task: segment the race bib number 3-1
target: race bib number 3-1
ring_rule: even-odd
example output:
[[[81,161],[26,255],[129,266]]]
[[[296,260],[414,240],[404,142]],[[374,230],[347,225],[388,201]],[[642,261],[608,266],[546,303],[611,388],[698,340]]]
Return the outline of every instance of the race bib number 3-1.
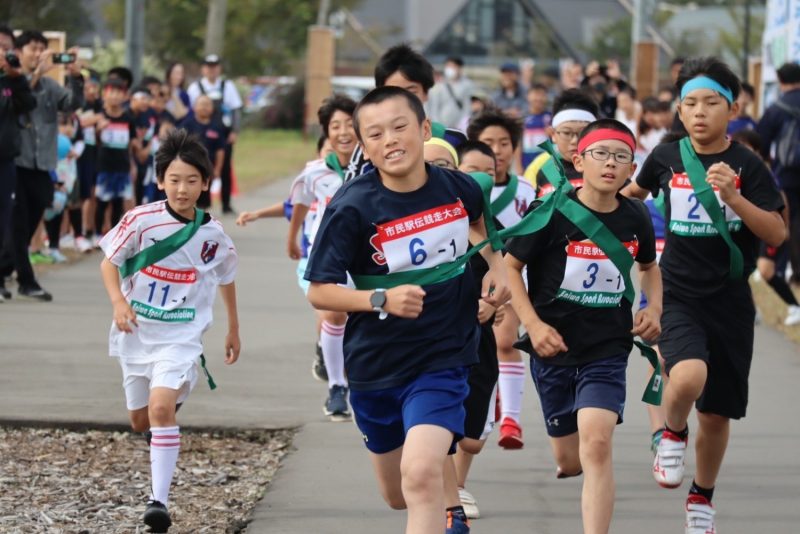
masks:
[[[438,207],[419,213],[377,225],[378,241],[390,273],[429,268],[453,261],[466,253],[469,231],[469,217],[463,204],[460,200],[455,203]]]
[[[622,276],[614,264],[598,246],[588,241],[569,241],[567,248],[567,256],[564,276],[556,298],[588,307],[615,307],[619,305],[625,291],[625,283]],[[638,253],[638,241],[624,243],[625,248],[635,257]]]
[[[671,214],[669,228],[672,233],[677,235],[695,237],[701,237],[718,236],[719,234],[707,212],[696,195],[688,177],[685,173],[674,173],[670,182],[670,198]],[[735,232],[741,229],[742,219],[720,199],[718,188],[714,187],[714,192],[725,218],[730,232]],[[741,180],[737,175],[735,184],[738,192],[741,187]]]

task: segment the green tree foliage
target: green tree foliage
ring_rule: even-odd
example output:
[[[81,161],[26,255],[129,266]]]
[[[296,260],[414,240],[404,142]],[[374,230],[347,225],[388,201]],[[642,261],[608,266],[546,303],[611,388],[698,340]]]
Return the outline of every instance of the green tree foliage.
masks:
[[[67,33],[67,46],[71,45],[75,37],[93,29],[90,18],[81,0],[1,0],[0,5],[0,20],[13,29],[36,29],[42,31],[63,31]]]
[[[224,61],[228,75],[285,73],[292,61],[301,56],[305,49],[307,28],[316,22],[319,0],[228,0],[225,33]],[[145,20],[146,36],[145,51],[164,61],[198,62],[202,55],[208,5],[208,0],[149,0]],[[124,0],[116,0],[107,6],[105,14],[110,28],[122,37],[124,25]],[[341,7],[352,7],[361,0],[339,0],[332,3],[334,9]]]

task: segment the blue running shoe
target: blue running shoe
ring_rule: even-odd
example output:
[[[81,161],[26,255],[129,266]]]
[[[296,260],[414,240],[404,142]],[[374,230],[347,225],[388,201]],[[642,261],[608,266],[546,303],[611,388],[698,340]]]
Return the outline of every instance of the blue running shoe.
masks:
[[[470,534],[470,528],[469,521],[464,517],[459,514],[455,514],[451,511],[447,511],[447,521],[445,534]]]
[[[333,421],[337,422],[350,420],[350,413],[347,398],[348,394],[348,390],[347,386],[335,385],[329,389],[329,396],[323,407],[325,415],[329,417]]]

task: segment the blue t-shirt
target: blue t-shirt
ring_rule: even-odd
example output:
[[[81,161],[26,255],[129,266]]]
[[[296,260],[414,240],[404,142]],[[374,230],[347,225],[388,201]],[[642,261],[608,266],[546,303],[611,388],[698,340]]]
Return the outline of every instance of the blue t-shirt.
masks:
[[[741,116],[729,121],[727,129],[727,134],[731,135],[741,130],[752,130],[756,128],[757,124],[755,120],[748,116]]]
[[[400,194],[386,188],[375,170],[345,184],[335,195],[326,209],[309,258],[305,279],[313,282],[345,284],[348,275],[381,275],[430,267],[460,257],[468,248],[468,225],[482,216],[482,193],[476,182],[465,174],[426,165],[429,179],[419,190]],[[477,363],[477,344],[479,337],[477,317],[477,296],[469,266],[461,276],[426,287],[422,313],[415,321],[389,315],[384,321],[374,312],[350,313],[346,326],[344,344],[345,367],[350,385],[354,390],[378,390],[403,385],[422,373],[469,365]]]
[[[527,169],[530,164],[542,151],[538,145],[548,139],[546,128],[551,125],[552,114],[548,111],[538,114],[530,114],[525,117],[523,125],[522,162],[523,169]]]
[[[186,129],[189,133],[196,134],[207,150],[212,166],[214,165],[217,151],[225,148],[226,137],[222,126],[212,120],[205,124],[201,123],[193,116],[186,118],[182,123],[180,127]]]

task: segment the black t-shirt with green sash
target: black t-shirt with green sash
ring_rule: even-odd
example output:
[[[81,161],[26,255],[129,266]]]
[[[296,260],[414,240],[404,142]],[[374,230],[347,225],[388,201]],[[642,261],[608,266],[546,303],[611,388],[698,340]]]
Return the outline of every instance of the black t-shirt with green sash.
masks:
[[[652,192],[654,196],[664,195],[666,230],[665,248],[660,261],[665,290],[690,298],[709,296],[723,290],[731,284],[743,284],[755,266],[760,241],[732,210],[720,200],[705,182],[704,170],[719,162],[726,162],[738,175],[741,195],[758,207],[768,211],[777,211],[782,208],[783,202],[770,172],[758,156],[740,144],[733,141],[726,150],[717,154],[695,154],[687,149],[688,138],[685,137],[683,157],[680,141],[657,146],[644,163],[636,181],[639,186]],[[719,211],[710,215],[704,204],[704,195],[716,198]],[[723,219],[730,236],[730,242],[721,236],[718,229]],[[687,172],[698,164],[704,169]],[[701,174],[692,178],[691,174]]]

